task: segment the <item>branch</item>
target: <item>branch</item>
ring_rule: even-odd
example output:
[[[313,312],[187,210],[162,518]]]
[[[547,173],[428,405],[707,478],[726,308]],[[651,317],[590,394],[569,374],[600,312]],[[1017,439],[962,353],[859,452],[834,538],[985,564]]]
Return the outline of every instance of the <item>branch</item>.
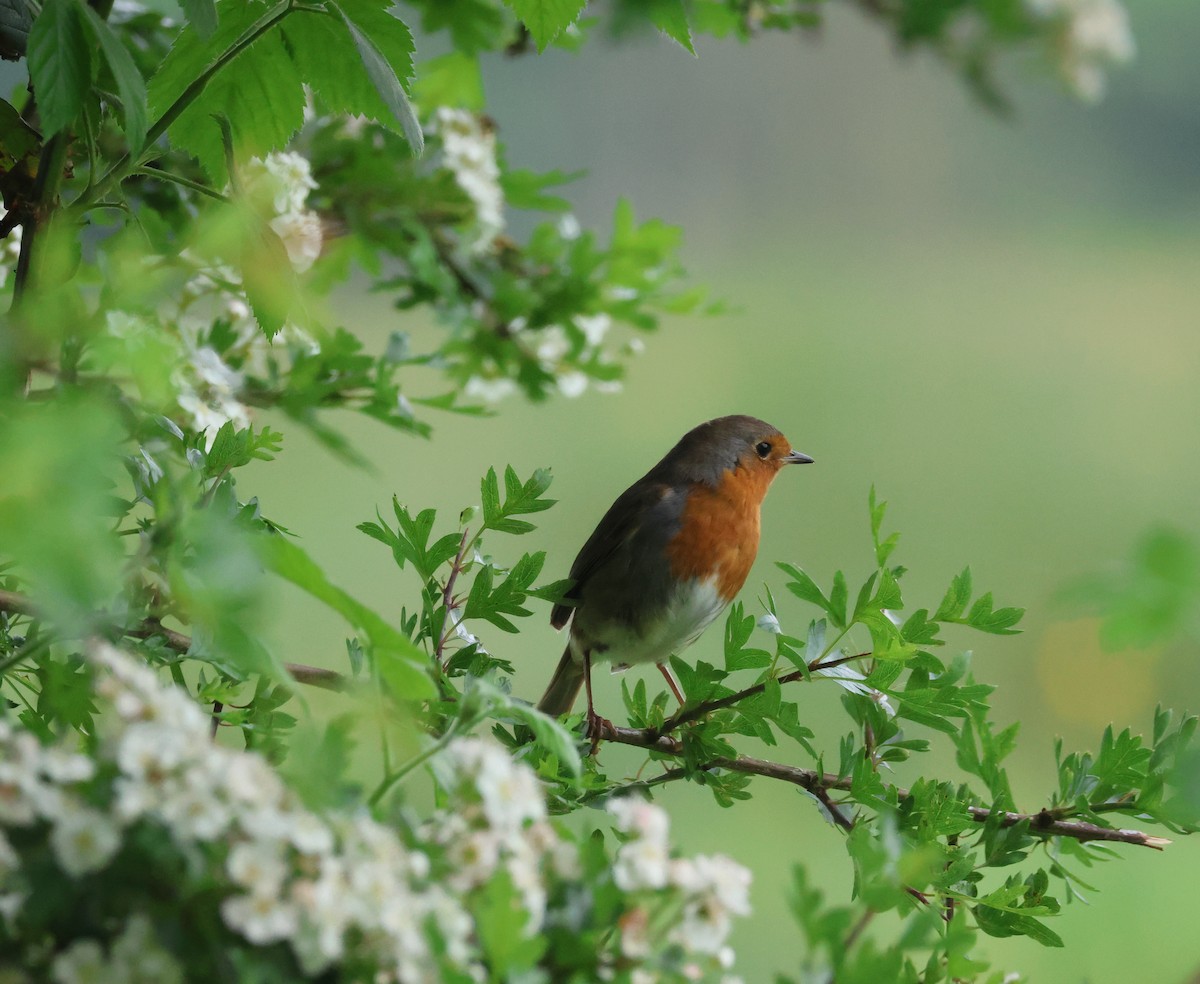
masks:
[[[736,704],[747,698],[764,692],[767,680],[725,697],[702,703],[679,713],[665,722],[658,733],[665,735],[714,711]],[[858,659],[871,657],[872,653],[859,653],[826,660],[818,658],[809,663],[805,669],[792,672],[774,679],[781,685],[810,678],[812,674]]]
[[[161,637],[169,649],[185,655],[190,649],[192,640],[189,636],[166,627],[157,618],[149,617],[131,628],[113,627],[113,631],[126,637],[142,640],[154,637]],[[297,683],[333,691],[345,691],[350,689],[352,681],[337,671],[305,664],[283,663],[285,669]],[[0,590],[0,612],[38,617],[38,612],[32,600],[15,592]]]
[[[1058,819],[1048,808],[1032,813],[993,810],[985,807],[969,806],[967,810],[970,819],[978,823],[995,822],[997,817],[1002,828],[1028,823],[1031,834],[1044,837],[1061,836],[1084,842],[1091,841],[1119,842],[1161,850],[1172,841],[1135,830],[1104,827],[1093,823]],[[721,769],[780,780],[802,787],[822,800],[822,793],[830,789],[851,790],[852,778],[744,756],[715,758],[698,766],[699,771]],[[673,756],[683,756],[683,742],[669,736],[641,729],[610,726],[600,728],[600,738]],[[675,767],[650,781],[655,784],[687,778],[693,771],[684,767]],[[899,800],[910,796],[907,789],[894,787]],[[1104,810],[1109,804],[1102,803],[1089,806],[1093,810]],[[836,823],[839,814],[831,811]]]

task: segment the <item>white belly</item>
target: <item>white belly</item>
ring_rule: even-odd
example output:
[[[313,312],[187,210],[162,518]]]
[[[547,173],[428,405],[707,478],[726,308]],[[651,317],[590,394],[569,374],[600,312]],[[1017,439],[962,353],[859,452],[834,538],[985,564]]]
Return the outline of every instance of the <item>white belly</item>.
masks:
[[[658,616],[646,622],[639,634],[622,625],[608,624],[585,641],[593,647],[593,660],[611,661],[618,666],[640,663],[662,663],[691,645],[727,605],[717,590],[715,578],[706,581],[694,580],[680,586]],[[577,659],[582,659],[581,641],[573,636],[571,642],[573,652]]]

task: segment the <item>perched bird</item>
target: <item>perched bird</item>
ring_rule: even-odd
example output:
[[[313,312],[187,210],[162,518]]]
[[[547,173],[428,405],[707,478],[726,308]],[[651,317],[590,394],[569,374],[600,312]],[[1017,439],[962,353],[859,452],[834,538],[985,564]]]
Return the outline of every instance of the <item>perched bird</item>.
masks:
[[[656,663],[682,705],[683,700],[665,664],[669,657],[689,647],[736,596],[755,561],[760,535],[760,506],[772,481],[785,464],[811,463],[813,458],[793,450],[781,431],[759,419],[739,415],[716,418],[693,429],[652,469],[617,498],[581,550],[570,569],[571,589],[551,613],[551,623],[558,629],[571,622],[568,644],[538,708],[553,717],[570,711],[583,684],[587,686],[589,731],[595,739],[601,719],[594,712],[590,675],[592,661],[603,660],[621,666],[649,662]]]

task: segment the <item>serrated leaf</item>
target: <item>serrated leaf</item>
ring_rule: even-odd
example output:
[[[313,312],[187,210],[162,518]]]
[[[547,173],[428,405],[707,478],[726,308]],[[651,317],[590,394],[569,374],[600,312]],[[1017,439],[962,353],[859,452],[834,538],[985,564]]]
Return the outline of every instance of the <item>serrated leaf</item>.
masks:
[[[405,69],[390,63],[369,35],[347,14],[343,7],[336,4],[332,7],[338,11],[350,34],[367,75],[416,156],[420,155],[424,148],[424,135],[414,109],[403,87],[400,75]],[[402,22],[389,15],[391,23],[398,26],[409,38],[409,53],[411,54],[411,38]],[[374,30],[378,31],[384,26],[376,22]],[[411,71],[411,57],[407,65]]]
[[[92,70],[91,46],[87,42],[84,18],[79,0],[46,0],[29,34],[27,54],[28,67],[41,120],[43,136],[47,138],[71,125],[79,114],[90,87]]]
[[[649,17],[656,27],[694,56],[696,53],[692,39],[692,34],[686,10],[682,0],[653,0],[648,6]]]
[[[987,934],[996,937],[1027,936],[1044,946],[1055,947],[1065,946],[1062,938],[1040,921],[1031,916],[1016,912],[1002,910],[983,904],[974,907],[973,911],[980,929]]]
[[[503,713],[528,726],[533,732],[536,739],[558,758],[571,774],[577,777],[582,774],[582,762],[576,743],[575,736],[554,719],[542,713],[531,706],[515,700],[509,700],[505,705]]]
[[[933,617],[933,621],[946,621],[960,618],[970,599],[972,588],[970,567],[965,567],[959,575],[955,576],[942,601]]]
[[[89,6],[85,4],[81,7],[86,13],[93,34],[96,39],[116,82],[122,105],[125,132],[131,154],[135,156],[139,153],[145,140],[147,128],[147,96],[145,83],[129,51],[104,20]]]
[[[267,5],[249,0],[226,1],[218,5],[219,26],[211,36],[203,39],[191,24],[182,31],[148,86],[151,114],[156,121],[162,118],[197,80],[210,74],[201,93],[172,121],[168,131],[172,143],[194,155],[216,183],[222,184],[228,176],[218,117],[227,118],[239,159],[265,155],[284,146],[302,124],[305,101],[303,81],[284,44],[282,32],[271,28],[287,17],[291,7],[286,3]],[[220,59],[263,29],[264,33],[217,69]]]
[[[505,3],[527,27],[539,51],[544,51],[546,47],[555,37],[576,20],[586,4],[587,0],[504,0]]]
[[[1020,631],[1012,628],[1024,616],[1024,609],[1012,607],[993,610],[993,595],[989,592],[979,598],[972,607],[965,620],[968,625],[981,631],[996,634],[1016,634]]]
[[[218,21],[215,0],[179,0],[181,6],[189,23],[193,24],[201,38],[207,38],[217,29]]]
[[[845,626],[845,582],[839,571],[834,582],[834,594],[837,595],[840,586],[841,595],[837,602],[832,598],[827,598],[811,577],[798,566],[787,563],[780,563],[776,565],[793,579],[786,584],[787,589],[801,599],[813,603],[825,611],[834,625],[840,628]]]

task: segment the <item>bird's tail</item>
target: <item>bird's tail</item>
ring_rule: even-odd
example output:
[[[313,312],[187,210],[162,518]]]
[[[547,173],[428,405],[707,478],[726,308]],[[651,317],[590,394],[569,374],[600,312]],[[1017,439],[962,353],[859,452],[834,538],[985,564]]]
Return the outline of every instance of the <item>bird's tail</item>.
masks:
[[[584,673],[583,666],[575,660],[569,645],[562,656],[547,688],[538,705],[538,710],[552,717],[557,717],[570,712],[584,683]]]

